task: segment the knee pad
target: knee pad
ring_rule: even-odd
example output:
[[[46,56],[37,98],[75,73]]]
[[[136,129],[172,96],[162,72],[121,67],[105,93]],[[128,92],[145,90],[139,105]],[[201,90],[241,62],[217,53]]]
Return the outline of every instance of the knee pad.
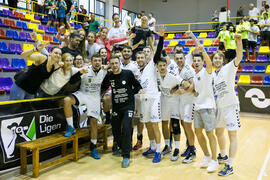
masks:
[[[181,131],[180,124],[178,119],[171,118],[171,121],[173,132],[176,136],[177,135],[181,133]]]

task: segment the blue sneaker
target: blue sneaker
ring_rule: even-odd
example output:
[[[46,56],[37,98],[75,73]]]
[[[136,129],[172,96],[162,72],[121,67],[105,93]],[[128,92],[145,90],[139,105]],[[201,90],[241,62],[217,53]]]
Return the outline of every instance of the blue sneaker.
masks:
[[[151,148],[150,146],[149,149],[141,154],[144,156],[154,155],[156,152],[157,151],[153,151]]]
[[[100,159],[100,155],[98,153],[96,148],[95,148],[91,151],[90,152],[90,156],[94,158],[95,159]]]
[[[75,128],[71,127],[73,126],[68,125],[66,133],[64,135],[65,137],[69,137],[73,135],[75,132]]]
[[[128,167],[130,163],[129,158],[123,158],[122,164],[122,168],[127,168]]]
[[[218,175],[223,176],[227,176],[234,173],[233,168],[226,164],[225,164],[224,168],[220,171],[219,170]]]
[[[181,157],[185,157],[190,154],[190,147],[192,146],[188,146],[185,151],[181,154]],[[196,150],[195,145],[193,150],[195,153]]]
[[[156,152],[155,155],[155,156],[152,161],[154,163],[159,163],[161,160],[161,153],[160,152]]]

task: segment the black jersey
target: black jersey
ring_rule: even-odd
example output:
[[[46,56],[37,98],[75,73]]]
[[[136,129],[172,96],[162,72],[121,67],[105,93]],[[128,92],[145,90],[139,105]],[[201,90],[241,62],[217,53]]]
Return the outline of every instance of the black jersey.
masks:
[[[102,83],[101,90],[102,92],[106,91],[111,85],[112,95],[112,101],[113,109],[117,111],[127,109],[134,109],[134,94],[137,94],[140,89],[142,89],[141,85],[140,84],[136,79],[133,73],[129,70],[121,70],[121,74],[114,74],[110,72],[106,75]]]

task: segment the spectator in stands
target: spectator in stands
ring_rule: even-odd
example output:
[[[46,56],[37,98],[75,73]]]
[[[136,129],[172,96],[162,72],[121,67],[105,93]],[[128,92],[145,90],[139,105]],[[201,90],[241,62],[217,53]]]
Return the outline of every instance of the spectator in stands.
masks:
[[[43,15],[44,11],[44,1],[46,0],[39,0],[37,1],[38,9],[38,13],[42,13]]]
[[[67,84],[74,74],[76,74],[79,70],[79,69],[72,67],[73,63],[73,57],[71,54],[67,53],[66,53],[62,55],[62,59],[63,65],[62,67],[53,72],[49,78],[44,80],[39,89],[37,92],[37,97],[39,98],[46,97],[50,97],[56,95],[62,88],[66,84]],[[81,74],[83,70],[84,72],[84,69],[81,69]]]
[[[93,55],[99,52],[100,48],[100,46],[95,43],[96,41],[96,34],[93,32],[89,32],[87,37],[87,41],[85,41],[85,48],[87,55],[87,59],[89,63]]]
[[[57,22],[56,18],[57,14],[56,7],[54,0],[46,0],[45,3],[45,10],[48,12],[45,14],[48,14],[48,22],[46,26],[47,26],[47,29],[53,22],[53,26],[55,26],[56,28]]]
[[[100,55],[102,59],[102,63],[103,65],[107,65],[108,64],[107,53],[107,52],[106,48],[100,48],[99,52],[99,56]]]
[[[131,34],[130,36],[126,37],[117,38],[109,39],[107,36],[108,32],[108,28],[106,27],[102,27],[100,31],[100,35],[97,38],[96,42],[99,46],[103,48],[103,47],[106,48],[107,52],[107,58],[108,60],[112,53],[112,51],[111,46],[115,44],[116,43],[131,39],[135,37],[135,34]]]
[[[77,32],[80,36],[80,43],[78,47],[81,52],[82,57],[83,55],[84,60],[87,56],[85,48],[86,34],[85,30],[82,28],[81,28],[77,30]]]
[[[114,13],[112,17],[113,21],[114,21],[114,25],[109,31],[107,37],[108,39],[123,38],[127,36],[128,30],[127,32],[125,27],[124,29],[123,25],[122,27],[120,23],[120,18],[119,14],[115,13]],[[121,46],[128,43],[128,41],[126,40],[124,41],[122,41],[118,43],[115,43],[115,45]]]
[[[131,21],[131,12],[128,12],[127,16],[124,18],[122,25],[123,27],[126,31],[127,32],[132,28]]]
[[[268,15],[268,19],[270,19],[270,15],[269,6],[268,4],[265,5],[265,9],[261,14],[261,19],[264,19],[264,14],[267,13]]]
[[[219,22],[227,22],[229,18],[231,15],[231,11],[230,10],[226,10],[228,9],[224,6],[220,8],[219,17],[218,15]]]
[[[67,6],[65,1],[63,0],[58,0],[56,10],[57,8],[57,13],[58,23],[59,23],[58,25],[59,27],[64,25],[65,21],[66,23],[65,13],[67,9]]]
[[[115,52],[114,50],[114,55],[118,57],[120,60],[120,62],[124,63],[123,62],[123,56],[121,51],[120,50],[116,50]]]
[[[214,10],[213,14],[211,16],[211,21],[214,22],[218,22],[219,20],[218,13],[217,15],[217,10]],[[218,23],[214,23],[213,25],[212,23],[212,29],[216,30],[218,27]]]
[[[89,32],[93,32],[98,33],[99,32],[99,28],[101,28],[101,26],[97,20],[95,18],[95,14],[93,13],[92,12],[90,18],[91,16],[91,18],[89,22]]]
[[[248,15],[250,19],[254,19],[255,20],[255,24],[259,23],[258,22],[259,11],[258,10],[256,7],[255,8],[253,3],[250,3],[249,6],[249,10]]]
[[[71,0],[65,0],[67,6],[66,15],[66,22],[67,30],[68,28],[71,33],[71,29],[70,22],[71,14],[74,8],[73,1]]]
[[[224,51],[222,50],[227,48],[224,48],[224,40],[226,33],[228,33],[226,24],[221,28],[223,28],[222,31],[220,31],[217,37],[214,41],[214,44],[219,38],[220,41],[218,50],[220,51]]]
[[[88,15],[84,17],[84,21],[83,22],[82,27],[88,35],[89,27],[89,16]]]
[[[250,26],[249,22],[245,22],[244,16],[241,20],[240,18],[240,22],[239,24],[236,28],[236,32],[241,34],[242,36],[242,45],[243,47],[246,51],[246,58],[245,56],[246,61],[249,61],[249,54],[248,41],[248,37],[247,33],[248,34],[247,32],[249,31]]]
[[[254,19],[251,19],[250,22],[250,27],[248,31],[248,40],[249,48],[247,49],[250,49],[251,47],[252,51],[252,55],[255,56],[256,56],[255,51],[255,49],[257,45],[257,37],[260,33],[260,30],[257,25],[254,24]]]
[[[141,17],[142,17],[140,13],[139,12],[134,20],[133,25],[133,27],[140,26],[141,26]]]
[[[236,19],[236,25],[238,25],[240,21],[241,18],[244,17],[244,12],[245,6],[240,6],[240,7],[237,11],[237,15],[235,15],[239,18]]]
[[[233,26],[229,26],[229,31],[230,32],[226,33],[224,40],[225,56],[226,60],[228,61],[226,62],[229,62],[236,57],[236,44],[235,37],[234,28]]]
[[[37,46],[32,49],[23,52],[21,55],[24,59],[33,61],[32,65],[28,67],[27,71],[20,71],[14,76],[15,82],[12,86],[10,94],[10,100],[30,99],[34,98],[37,91],[41,84],[45,79],[49,78],[52,73],[57,69],[60,67],[59,63],[61,59],[61,53],[62,55],[61,49],[57,48],[53,49],[48,57],[42,54],[35,54],[33,53],[38,52],[45,48],[47,44],[38,44]]]
[[[153,13],[149,13],[149,17],[148,26],[150,30],[154,33],[155,33],[155,30],[156,20],[153,16]],[[152,34],[152,39],[154,43],[155,38],[154,34]]]
[[[134,39],[133,40],[133,44],[132,48],[133,52],[132,59],[135,60],[136,58],[135,56],[138,51],[143,51],[143,48],[146,47],[146,43],[147,39],[152,49],[152,51],[154,51],[154,47],[152,39],[152,34],[151,30],[147,27],[148,22],[148,18],[145,16],[143,16],[142,19],[141,24],[140,26],[136,26],[131,29],[132,33],[135,33],[136,35]]]
[[[81,56],[81,52],[78,48],[81,41],[80,40],[80,35],[77,33],[71,33],[70,36],[70,41],[68,45],[62,48],[62,52],[63,54],[65,53],[69,53],[74,57],[75,57],[80,54]]]
[[[268,18],[268,14],[266,13],[264,13],[264,19],[262,20],[258,23],[261,29],[261,45],[265,44],[264,43],[265,40],[266,42],[266,43],[269,47],[270,45],[270,19]]]
[[[80,9],[79,13],[80,13],[78,16],[78,21],[82,23],[83,23],[85,15],[87,14],[87,10],[83,8],[85,7],[82,5],[80,5]]]
[[[65,27],[63,26],[62,25],[59,29],[59,30],[56,35],[56,39],[63,42],[62,43],[60,46],[60,48],[62,48],[68,45],[69,43],[69,38],[70,34],[69,32],[65,32]],[[64,34],[62,37],[61,34]]]
[[[17,8],[18,0],[8,0],[8,6],[11,7],[13,7],[9,9],[12,11],[13,15],[16,10],[14,9],[13,8]]]

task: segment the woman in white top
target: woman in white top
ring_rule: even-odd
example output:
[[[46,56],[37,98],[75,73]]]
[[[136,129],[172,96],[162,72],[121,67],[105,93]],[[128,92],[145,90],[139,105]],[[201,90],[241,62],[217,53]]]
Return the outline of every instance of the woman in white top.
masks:
[[[64,65],[53,73],[48,79],[44,80],[42,84],[41,83],[40,88],[37,93],[37,97],[41,98],[42,97],[49,97],[57,94],[62,88],[68,82],[72,76],[73,75],[79,71],[80,70],[76,68],[72,68],[73,62],[73,57],[70,53],[66,53],[62,55],[62,60],[64,64]]]
[[[87,37],[87,41],[85,41],[85,48],[87,55],[87,62],[90,62],[91,59],[94,54],[99,52],[99,51],[101,47],[96,43],[95,44],[96,40],[96,36],[95,32],[89,32]]]

